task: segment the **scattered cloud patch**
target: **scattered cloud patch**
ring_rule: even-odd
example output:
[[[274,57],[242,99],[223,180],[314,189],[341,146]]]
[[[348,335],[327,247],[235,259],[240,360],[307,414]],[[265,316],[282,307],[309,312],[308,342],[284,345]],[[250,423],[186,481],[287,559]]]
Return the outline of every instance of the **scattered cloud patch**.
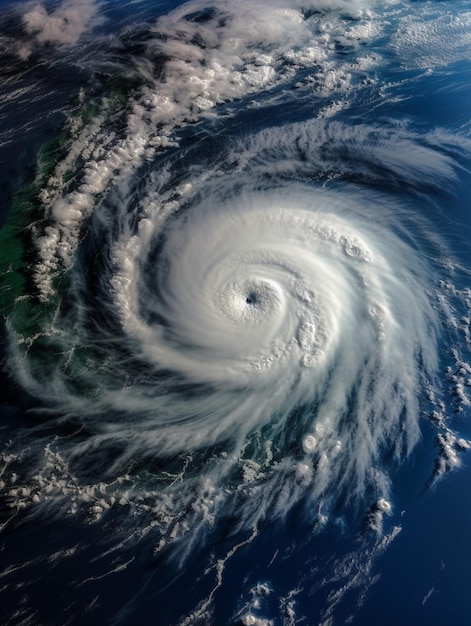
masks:
[[[22,44],[18,51],[19,56],[26,60],[36,48],[46,44],[62,45],[66,44],[75,45],[84,33],[92,27],[96,22],[99,7],[96,0],[65,0],[53,10],[48,10],[43,3],[28,4],[22,19],[24,32],[28,37],[27,41]]]

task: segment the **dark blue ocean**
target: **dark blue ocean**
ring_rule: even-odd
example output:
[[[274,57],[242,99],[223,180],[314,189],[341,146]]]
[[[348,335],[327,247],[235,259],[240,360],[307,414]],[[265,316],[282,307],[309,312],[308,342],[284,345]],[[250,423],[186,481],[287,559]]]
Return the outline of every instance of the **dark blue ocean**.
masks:
[[[0,1],[0,358],[0,624],[7,626],[109,625],[366,626],[466,626],[471,621],[468,594],[471,571],[471,466],[471,135],[470,2],[279,0],[174,2],[83,0],[29,3]]]

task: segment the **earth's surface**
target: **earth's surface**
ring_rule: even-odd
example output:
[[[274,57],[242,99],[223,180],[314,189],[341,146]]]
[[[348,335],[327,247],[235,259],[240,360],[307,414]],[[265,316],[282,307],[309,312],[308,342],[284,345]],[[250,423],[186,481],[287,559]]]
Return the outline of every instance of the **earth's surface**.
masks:
[[[469,452],[471,433],[471,249],[471,6],[469,2],[306,0],[161,1],[63,0],[62,2],[0,2],[0,305],[2,314],[1,439],[0,623],[7,625],[302,625],[464,626],[470,623],[471,511]]]

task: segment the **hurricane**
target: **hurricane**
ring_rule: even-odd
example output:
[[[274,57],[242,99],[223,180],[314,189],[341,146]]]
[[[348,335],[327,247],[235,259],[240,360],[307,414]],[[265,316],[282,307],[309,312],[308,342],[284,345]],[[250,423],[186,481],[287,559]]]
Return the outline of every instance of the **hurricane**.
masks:
[[[375,586],[377,564],[402,530],[399,477],[423,449],[422,489],[427,493],[446,480],[469,448],[470,360],[469,220],[465,211],[471,161],[469,106],[456,106],[455,118],[444,114],[445,77],[457,74],[450,98],[466,98],[470,15],[464,3],[252,0],[155,4],[68,0],[50,3],[5,3],[0,38],[2,64],[0,151],[3,171],[15,149],[20,156],[3,183],[6,222],[1,231],[1,293],[4,393],[0,485],[3,493],[2,542],[12,562],[1,574],[12,600],[5,605],[5,624],[112,623],[282,625],[355,623]],[[37,573],[48,563],[47,581],[70,580],[74,594],[63,588],[53,609]],[[24,540],[35,556],[15,556],[15,546]],[[423,611],[433,602],[434,587],[421,593]],[[192,590],[184,600],[176,597],[185,584]]]

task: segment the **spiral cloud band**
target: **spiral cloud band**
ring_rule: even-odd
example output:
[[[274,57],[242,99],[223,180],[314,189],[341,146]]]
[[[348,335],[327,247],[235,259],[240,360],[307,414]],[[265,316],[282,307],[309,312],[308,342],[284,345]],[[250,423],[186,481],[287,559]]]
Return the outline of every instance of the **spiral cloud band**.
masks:
[[[424,404],[440,406],[440,386],[435,386],[444,327],[456,329],[448,271],[453,267],[441,237],[432,226],[437,193],[450,193],[471,150],[469,137],[440,130],[412,131],[405,120],[362,121],[361,107],[386,108],[388,84],[378,87],[376,71],[385,62],[372,47],[368,53],[361,48],[385,36],[386,16],[376,17],[361,3],[265,2],[218,3],[213,7],[196,0],[133,32],[126,29],[93,63],[105,78],[88,105],[83,91],[58,151],[61,157],[38,173],[28,229],[31,262],[25,269],[24,293],[14,293],[8,317],[10,373],[37,402],[34,413],[42,417],[30,428],[25,490],[11,489],[11,501],[76,512],[82,504],[97,518],[112,507],[141,512],[159,537],[158,548],[181,540],[184,554],[219,519],[234,517],[234,528],[253,529],[263,520],[281,520],[298,504],[310,520],[321,519],[343,501],[380,516],[389,512],[389,464],[410,451],[419,438]],[[98,3],[86,1],[87,15],[61,37],[40,35],[36,10],[27,14],[28,56],[42,44],[72,43],[95,18]],[[401,42],[399,29],[392,39],[395,50],[408,52],[411,41]],[[442,442],[452,460],[452,436]],[[468,400],[457,379],[462,405]],[[349,110],[352,116],[336,119],[338,112]]]
[[[67,444],[70,460],[80,468],[83,458],[100,466],[107,458],[106,472],[115,476],[138,463],[165,464],[173,457],[185,478],[174,484],[175,469],[164,471],[166,487],[157,500],[161,517],[187,509],[198,493],[205,513],[196,507],[192,527],[203,529],[208,517],[243,509],[243,526],[251,527],[267,516],[283,517],[296,502],[303,502],[312,516],[322,499],[325,511],[341,497],[359,503],[368,492],[372,498],[388,496],[388,479],[380,468],[384,454],[398,458],[412,447],[419,435],[419,395],[430,383],[437,365],[438,311],[432,305],[430,268],[417,251],[431,244],[422,223],[411,225],[408,233],[395,197],[354,184],[347,186],[300,183],[297,178],[302,170],[316,168],[318,153],[314,143],[296,164],[288,137],[299,144],[300,126],[283,126],[287,158],[284,170],[278,166],[280,182],[260,182],[256,166],[223,173],[207,160],[203,171],[178,172],[179,188],[167,175],[152,178],[142,186],[139,219],[124,204],[115,217],[120,226],[111,238],[100,233],[110,207],[97,208],[89,226],[97,242],[103,239],[106,253],[97,256],[95,244],[84,248],[71,271],[69,294],[75,306],[56,316],[43,341],[61,351],[61,367],[44,370],[44,359],[19,360],[24,385],[35,387],[47,375],[47,396],[67,420],[78,421],[89,435]],[[228,145],[226,155],[246,163],[259,158],[274,140],[267,131],[248,145]],[[450,169],[438,156],[435,165],[438,175]],[[91,291],[101,304],[99,312],[88,296]],[[306,138],[320,129],[304,128]],[[370,157],[364,148],[362,169]],[[254,510],[252,497],[256,492],[258,505]]]
[[[174,434],[177,448],[196,441],[206,444],[239,434],[244,437],[275,419],[278,429],[298,405],[308,409],[316,435],[306,432],[303,446],[312,452],[315,437],[321,447],[338,450],[342,422],[350,419],[360,441],[377,441],[399,427],[393,416],[408,415],[414,440],[416,424],[416,355],[423,352],[429,366],[434,365],[429,343],[434,317],[426,301],[415,304],[424,280],[423,269],[402,241],[355,214],[355,194],[343,195],[313,190],[311,194],[294,189],[289,195],[287,190],[257,192],[222,202],[219,197],[170,222],[157,262],[153,250],[155,235],[151,229],[133,242],[132,255],[121,255],[121,271],[112,279],[119,287],[120,314],[124,329],[136,343],[136,347],[155,369],[169,369],[191,384],[209,385],[210,410],[202,410],[203,416]],[[181,417],[156,417],[156,422],[178,422]],[[379,422],[369,431],[370,420]],[[239,395],[244,394],[242,414]],[[398,399],[390,398],[391,388]],[[361,414],[354,407],[360,402]]]

